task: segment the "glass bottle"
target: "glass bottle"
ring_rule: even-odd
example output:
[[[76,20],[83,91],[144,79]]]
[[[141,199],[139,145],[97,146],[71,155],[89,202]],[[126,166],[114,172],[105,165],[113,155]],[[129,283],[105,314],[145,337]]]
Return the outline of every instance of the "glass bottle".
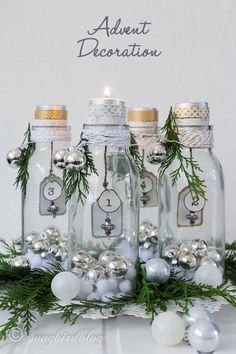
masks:
[[[87,176],[89,190],[83,204],[78,201],[78,193],[73,194],[70,204],[70,248],[71,270],[86,282],[91,292],[80,294],[79,299],[87,298],[91,300],[94,293],[95,298],[106,301],[110,297],[123,295],[131,292],[135,284],[135,265],[137,258],[138,248],[139,196],[136,190],[139,184],[137,168],[129,152],[130,138],[130,130],[125,124],[126,110],[124,101],[117,99],[106,98],[104,99],[91,99],[89,103],[89,122],[84,126],[82,134],[82,144],[86,144],[88,150],[92,157],[97,172]],[[106,284],[113,284],[112,286]]]
[[[171,263],[173,267],[179,270],[187,277],[192,277],[200,266],[207,265],[213,265],[219,268],[223,273],[224,261],[225,235],[224,182],[222,169],[220,163],[213,152],[213,128],[209,123],[209,109],[207,103],[199,102],[194,103],[183,103],[175,105],[174,115],[178,128],[178,134],[180,142],[183,146],[182,153],[187,157],[193,158],[199,165],[202,171],[195,171],[205,185],[205,193],[206,201],[203,197],[196,198],[191,195],[185,175],[181,172],[180,177],[176,183],[172,185],[170,173],[179,168],[179,161],[175,159],[165,172],[163,178],[160,179],[159,190],[159,235],[161,243],[161,255]],[[190,174],[194,173],[190,166],[186,169]]]
[[[139,254],[141,261],[146,262],[147,260],[159,255],[157,219],[158,219],[158,168],[157,164],[161,162],[162,154],[165,154],[165,148],[160,142],[158,134],[158,112],[156,108],[133,108],[128,111],[128,121],[131,131],[134,135],[141,155],[143,159],[144,169],[140,182],[140,213]]]
[[[22,196],[22,237],[23,253],[27,254],[30,259],[32,267],[40,267],[50,263],[55,260],[63,263],[67,257],[67,253],[65,245],[65,240],[68,234],[68,210],[65,200],[65,195],[62,176],[62,169],[56,167],[63,167],[62,162],[70,142],[70,128],[67,124],[67,111],[64,105],[41,105],[36,107],[34,122],[31,129],[31,140],[29,144],[34,145],[34,151],[29,161],[28,167],[29,179],[27,184],[26,197]]]

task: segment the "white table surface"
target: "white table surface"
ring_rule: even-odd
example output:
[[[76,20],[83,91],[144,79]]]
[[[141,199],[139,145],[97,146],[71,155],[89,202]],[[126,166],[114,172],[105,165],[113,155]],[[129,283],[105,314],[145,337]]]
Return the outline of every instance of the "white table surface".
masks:
[[[76,324],[72,326],[66,325],[54,315],[52,316],[46,316],[39,320],[31,336],[27,338],[24,337],[21,341],[17,342],[4,343],[0,342],[0,354],[29,354],[40,354],[44,353],[51,354],[62,354],[60,353],[77,354],[131,354],[129,353],[142,354],[195,354],[194,350],[184,342],[175,347],[163,347],[157,344],[152,337],[148,320],[131,317],[119,317],[114,319],[104,320],[94,320],[82,319]],[[236,354],[236,310],[230,306],[224,306],[221,311],[213,315],[221,330],[221,344],[216,354]]]

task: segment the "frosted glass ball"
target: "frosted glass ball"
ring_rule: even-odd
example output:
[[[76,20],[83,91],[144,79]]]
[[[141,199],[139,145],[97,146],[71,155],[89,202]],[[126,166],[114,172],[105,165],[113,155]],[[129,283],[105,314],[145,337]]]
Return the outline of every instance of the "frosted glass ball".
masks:
[[[91,293],[87,296],[87,300],[90,301],[95,301],[93,300],[98,301],[100,300],[100,296],[97,292],[93,292]]]
[[[151,247],[147,249],[142,246],[140,246],[139,249],[139,255],[140,259],[142,262],[146,262],[152,258],[154,253],[154,251],[153,247]]]
[[[205,353],[211,353],[215,352],[219,345],[219,339],[220,331],[218,326],[214,323],[210,321],[206,320],[202,320],[195,323],[189,328],[188,337],[189,342],[194,349],[198,352]]]
[[[93,292],[93,284],[89,281],[84,278],[81,278],[80,281],[80,289],[76,297],[76,299],[82,300],[86,300],[88,295]]]
[[[64,301],[68,301],[76,297],[78,294],[80,290],[80,280],[77,276],[70,272],[61,272],[56,275],[53,279],[51,285],[51,289],[53,294],[59,299]]]
[[[98,281],[96,285],[97,289],[97,291],[101,296],[106,293],[110,291],[111,290],[109,284],[108,279],[102,279],[98,280]]]
[[[194,306],[189,309],[188,314],[184,315],[183,318],[183,319],[187,326],[191,326],[194,323],[200,320],[211,320],[211,315],[209,311],[200,306]]]
[[[26,256],[29,261],[31,265],[31,269],[36,269],[41,268],[42,264],[43,264],[43,260],[39,254],[35,254],[31,251],[29,251],[26,255]]]
[[[153,337],[156,341],[162,345],[167,346],[172,346],[176,345],[182,341],[184,337],[185,333],[185,328],[184,321],[176,314],[172,312],[167,311],[162,313],[155,317],[151,327]]]
[[[155,259],[148,260],[146,264],[146,268],[147,280],[150,281],[156,281],[162,283],[166,282],[169,279],[170,275],[170,267],[168,263],[164,260],[159,258],[153,258]]]
[[[196,284],[203,284],[210,285],[216,287],[222,284],[223,279],[221,271],[216,267],[212,265],[201,265],[196,271],[194,276],[194,280]]]

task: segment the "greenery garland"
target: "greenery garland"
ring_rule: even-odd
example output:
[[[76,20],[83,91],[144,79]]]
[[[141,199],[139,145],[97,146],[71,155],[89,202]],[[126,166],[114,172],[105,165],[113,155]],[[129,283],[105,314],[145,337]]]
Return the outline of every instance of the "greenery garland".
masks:
[[[100,311],[111,310],[114,315],[120,313],[127,304],[140,304],[144,305],[147,313],[154,317],[158,309],[166,310],[170,301],[180,306],[185,313],[192,304],[195,299],[203,299],[217,300],[217,297],[222,297],[233,306],[236,307],[236,299],[235,290],[225,282],[216,288],[208,285],[197,285],[190,280],[186,280],[177,276],[173,272],[168,282],[162,284],[155,282],[147,282],[145,272],[141,264],[137,263],[137,283],[136,290],[134,295],[112,300],[106,303],[99,301],[82,301],[78,304],[73,303],[66,306],[59,305],[57,300],[51,291],[51,282],[55,275],[64,270],[55,265],[51,271],[37,270],[31,270],[28,268],[19,268],[14,267],[9,263],[9,259],[21,254],[19,242],[13,242],[11,246],[5,240],[0,240],[0,244],[4,250],[0,254],[0,311],[5,310],[9,311],[10,316],[7,322],[0,326],[0,339],[6,339],[9,331],[10,330],[21,325],[26,333],[29,334],[32,327],[37,318],[36,314],[43,315],[52,310],[56,310],[60,312],[61,318],[64,322],[75,323],[80,316],[87,313],[91,309]],[[234,285],[236,285],[236,242],[226,246],[226,266],[225,275],[226,281],[230,281]]]
[[[159,170],[161,178],[165,172],[172,163],[177,160],[179,164],[175,170],[170,173],[171,181],[174,186],[181,176],[183,174],[186,178],[193,200],[197,200],[201,197],[206,200],[206,186],[203,181],[198,175],[199,172],[203,172],[198,163],[192,156],[192,151],[190,148],[190,155],[188,158],[183,152],[184,146],[180,142],[179,137],[179,133],[177,124],[171,108],[170,108],[168,117],[161,131],[166,139],[166,156],[160,166]]]

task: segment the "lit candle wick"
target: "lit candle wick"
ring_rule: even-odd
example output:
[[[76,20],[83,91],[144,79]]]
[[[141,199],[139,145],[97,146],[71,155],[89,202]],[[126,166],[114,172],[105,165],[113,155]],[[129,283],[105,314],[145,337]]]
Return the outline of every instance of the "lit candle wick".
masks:
[[[106,87],[104,91],[105,98],[110,98],[110,88],[108,87]]]

